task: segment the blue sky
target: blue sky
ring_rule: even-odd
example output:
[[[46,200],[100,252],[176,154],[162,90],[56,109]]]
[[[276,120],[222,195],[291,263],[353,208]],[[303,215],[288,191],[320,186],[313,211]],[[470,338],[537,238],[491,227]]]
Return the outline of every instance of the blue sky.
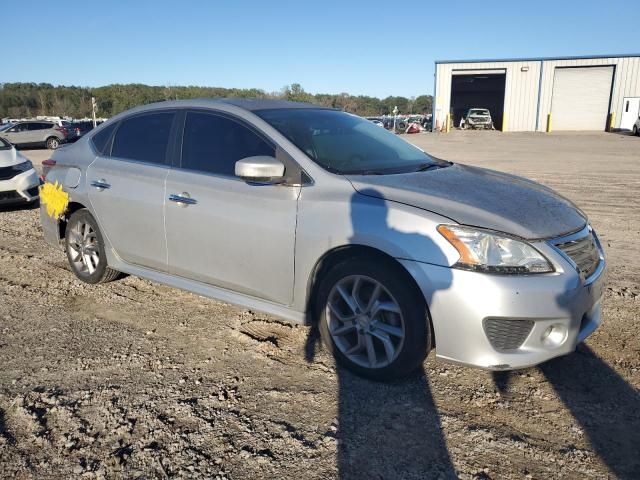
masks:
[[[378,96],[397,95],[411,96],[433,92],[434,59],[554,56],[640,52],[640,11],[637,1],[482,1],[394,1],[327,0],[316,2],[294,1],[181,1],[149,0],[55,1],[16,0],[4,2],[0,10],[4,43],[0,82],[21,81],[47,82],[55,84],[91,86],[135,82],[157,85],[191,85],[254,88],[276,91],[288,84],[299,83],[310,93],[348,93]]]

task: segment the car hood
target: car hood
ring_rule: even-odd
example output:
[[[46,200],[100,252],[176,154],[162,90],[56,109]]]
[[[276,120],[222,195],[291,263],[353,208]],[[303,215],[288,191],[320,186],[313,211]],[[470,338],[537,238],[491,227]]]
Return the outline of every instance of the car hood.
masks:
[[[570,201],[547,187],[521,177],[490,170],[457,164],[429,171],[390,175],[347,175],[348,179],[359,193],[402,203],[430,211],[449,218],[461,224],[496,230],[528,239],[552,238],[576,231],[584,227],[587,221],[586,216]]]
[[[22,163],[27,160],[27,159],[20,154],[14,147],[9,149],[0,149],[0,168],[5,167],[11,166]]]

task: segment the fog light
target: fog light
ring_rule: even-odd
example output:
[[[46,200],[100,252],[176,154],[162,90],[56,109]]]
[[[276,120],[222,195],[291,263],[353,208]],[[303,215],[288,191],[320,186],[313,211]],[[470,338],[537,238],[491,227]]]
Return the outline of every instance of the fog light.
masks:
[[[561,324],[555,324],[546,328],[542,334],[541,339],[543,345],[551,347],[556,347],[562,344],[565,340],[567,336],[567,330],[565,326]]]

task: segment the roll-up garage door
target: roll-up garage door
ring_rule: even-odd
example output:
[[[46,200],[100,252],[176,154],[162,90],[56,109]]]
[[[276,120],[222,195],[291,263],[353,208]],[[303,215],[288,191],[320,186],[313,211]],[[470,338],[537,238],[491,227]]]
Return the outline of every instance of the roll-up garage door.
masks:
[[[574,68],[555,68],[552,101],[552,130],[604,130],[606,125],[613,75],[614,66]]]

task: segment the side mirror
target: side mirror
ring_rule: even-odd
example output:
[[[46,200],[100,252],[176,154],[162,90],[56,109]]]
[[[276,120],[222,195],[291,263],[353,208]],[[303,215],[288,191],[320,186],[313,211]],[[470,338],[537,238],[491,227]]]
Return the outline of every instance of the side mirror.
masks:
[[[270,156],[253,156],[238,160],[235,164],[235,175],[248,182],[265,183],[278,183],[282,181],[285,173],[285,168],[284,164],[275,158]]]

